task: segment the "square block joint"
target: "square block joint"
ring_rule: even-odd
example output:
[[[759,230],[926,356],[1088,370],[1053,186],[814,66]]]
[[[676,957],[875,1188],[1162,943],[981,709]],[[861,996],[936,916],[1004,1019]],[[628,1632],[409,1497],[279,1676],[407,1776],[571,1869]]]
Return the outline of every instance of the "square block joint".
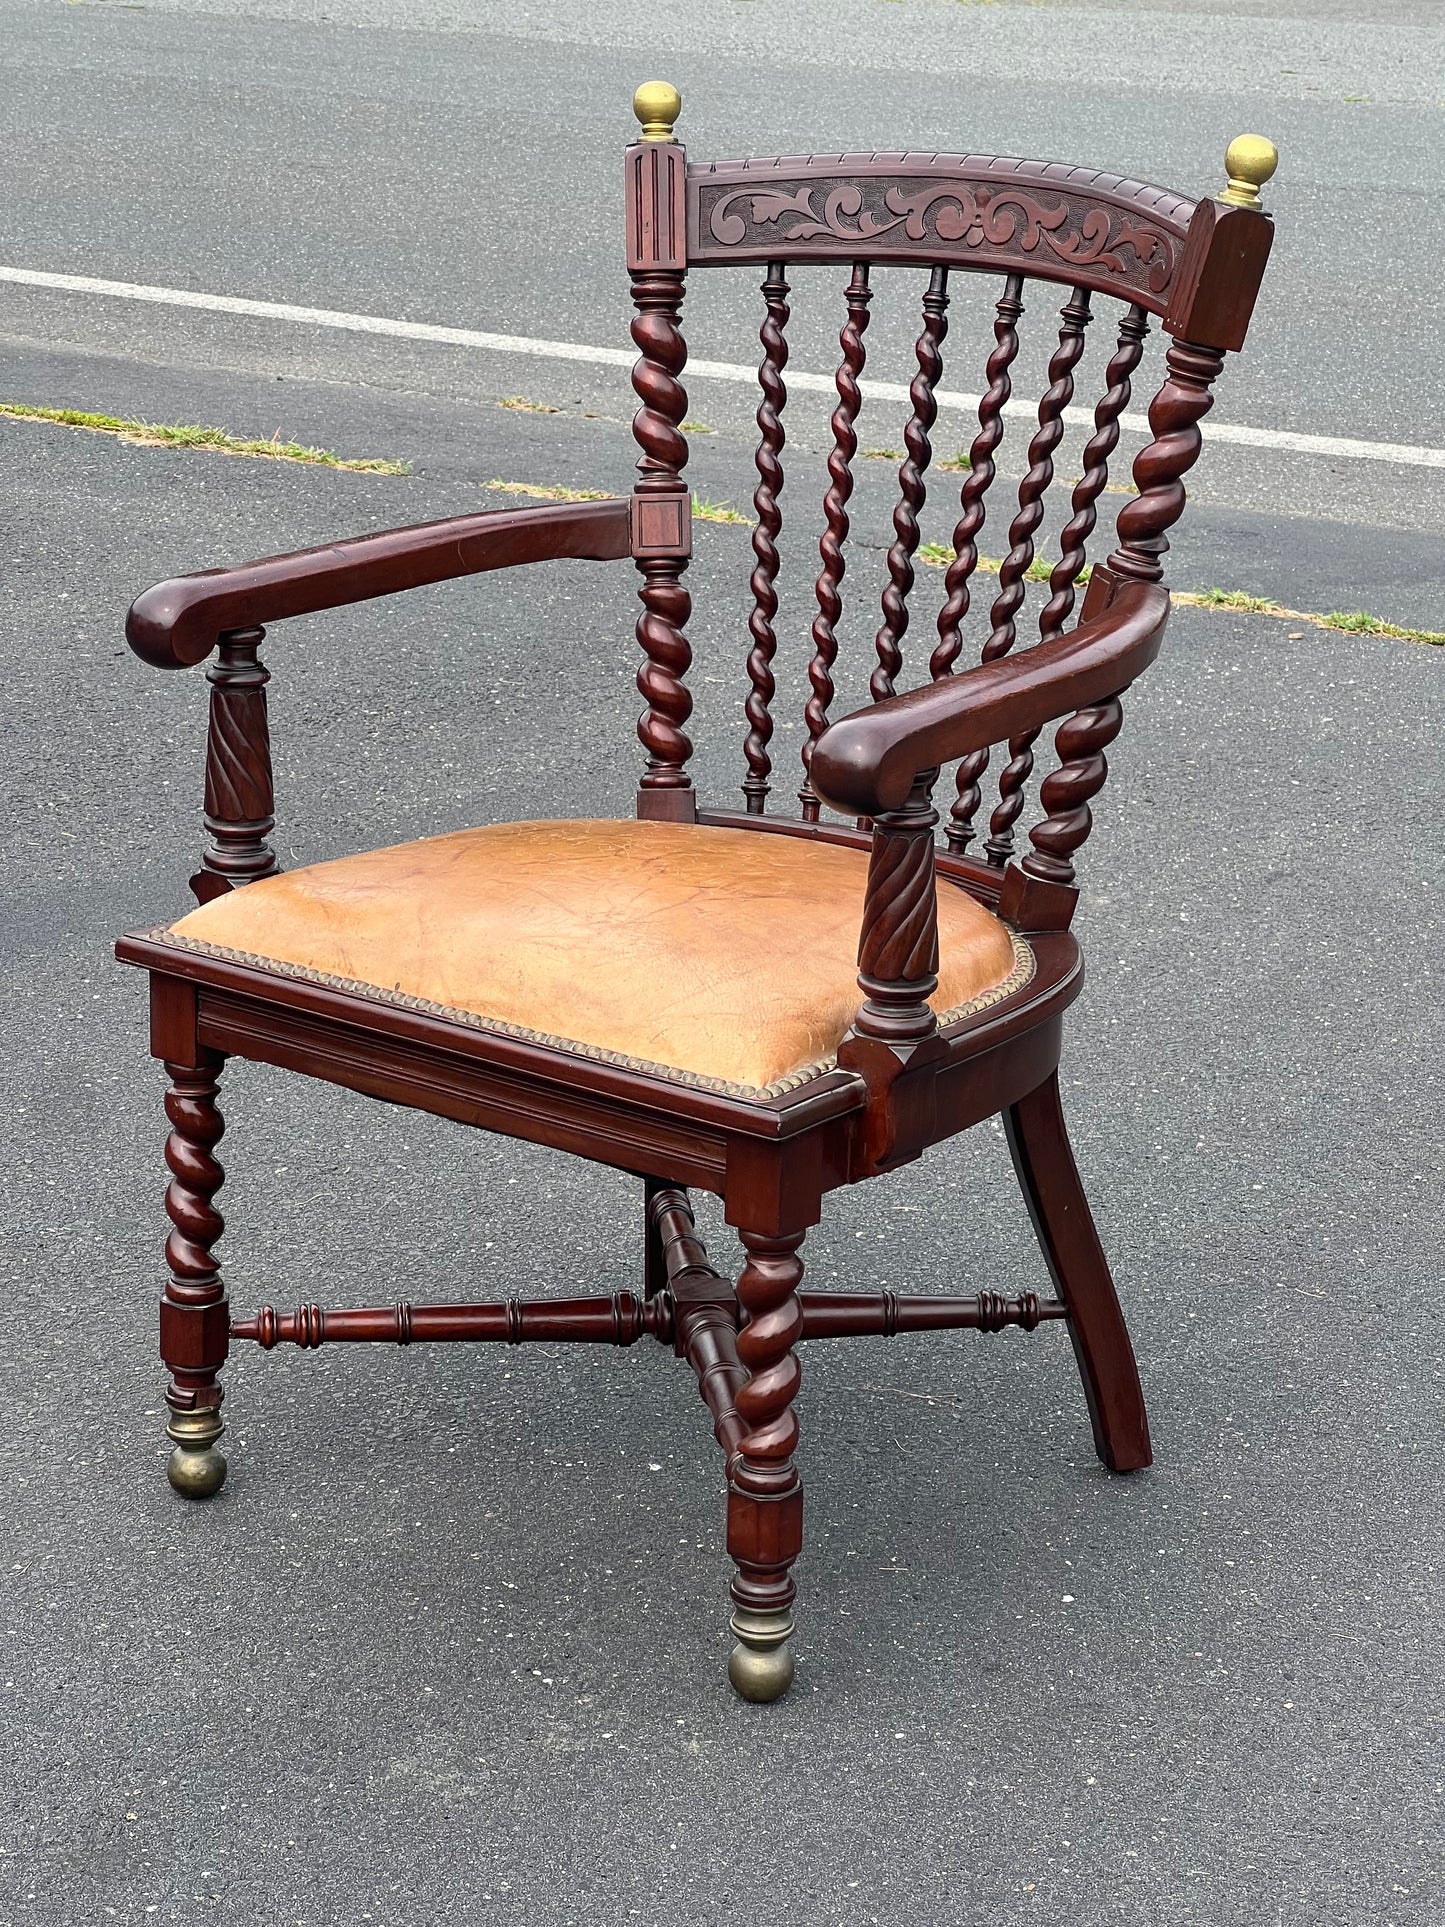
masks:
[[[691,502],[686,494],[649,496],[636,494],[631,500],[631,547],[635,560],[685,560],[691,557]]]

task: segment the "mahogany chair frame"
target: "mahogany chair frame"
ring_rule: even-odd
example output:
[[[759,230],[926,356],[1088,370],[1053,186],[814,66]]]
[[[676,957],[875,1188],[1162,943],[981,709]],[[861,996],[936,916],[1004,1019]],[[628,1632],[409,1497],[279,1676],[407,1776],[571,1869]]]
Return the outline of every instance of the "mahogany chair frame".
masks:
[[[641,816],[855,845],[871,853],[859,944],[860,1009],[831,1069],[774,1098],[744,1099],[292,975],[179,949],[158,931],[125,937],[117,954],[151,973],[151,1049],[168,1070],[169,1274],[159,1310],[175,1487],[205,1497],[224,1479],[221,1370],[230,1344],[570,1340],[627,1345],[651,1335],[694,1371],[728,1470],[734,1686],[749,1699],[773,1699],[792,1678],[793,1564],[802,1544],[802,1492],[795,1460],[801,1340],[1062,1322],[1074,1346],[1099,1458],[1118,1473],[1150,1464],[1148,1424],[1130,1340],[1068,1143],[1056,1081],[1065,1012],[1082,988],[1074,864],[1122,717],[1119,698],[1159,652],[1168,614],[1162,560],[1225,353],[1241,348],[1273,233],[1257,199],[1274,151],[1251,136],[1232,146],[1226,196],[1194,202],[1112,176],[1042,163],[905,153],[691,166],[673,135],[677,94],[650,84],[634,103],[644,131],[626,158],[627,241],[636,312],[639,474],[631,499],[478,513],[170,581],[143,593],[127,619],[131,647],[167,669],[211,662],[204,857],[191,886],[201,902],[276,872],[263,626],[422,585],[547,559],[633,560],[641,573]],[[257,1060],[637,1174],[644,1190],[642,1290],[608,1298],[231,1314],[217,1258],[221,1070],[232,1055]],[[743,809],[699,809],[687,768],[690,513],[680,312],[689,269],[761,264],[765,306]],[[1000,1112],[1055,1294],[954,1296],[804,1291],[801,1250],[830,1190],[874,1177]],[[768,808],[789,261],[836,262],[850,269],[813,641],[800,814]],[[871,268],[882,263],[930,271],[869,707],[829,720]],[[951,268],[1005,276],[939,632],[925,686],[898,694]],[[1070,288],[980,665],[957,668],[1027,276]],[[1027,573],[1093,294],[1127,304],[1036,644],[1013,653]],[[936,1022],[936,882],[969,892],[1028,943],[1034,970],[1023,988],[945,1031]],[[1077,623],[1067,626],[1149,316],[1173,338],[1113,556],[1093,568]],[[689,1188],[717,1193],[747,1255],[736,1285],[712,1266],[694,1225]],[[1028,853],[1015,859],[1011,837],[1040,731],[1062,720]],[[1010,752],[983,851],[969,854],[989,748]],[[959,775],[942,845],[930,792],[948,763]]]

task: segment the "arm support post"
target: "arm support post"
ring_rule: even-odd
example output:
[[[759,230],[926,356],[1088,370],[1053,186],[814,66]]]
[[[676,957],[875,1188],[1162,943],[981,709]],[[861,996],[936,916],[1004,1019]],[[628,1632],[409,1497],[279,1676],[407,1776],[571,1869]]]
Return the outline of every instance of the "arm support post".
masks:
[[[1117,582],[1102,568],[1092,581],[1084,619],[1072,633],[869,706],[832,725],[816,742],[810,774],[822,801],[845,814],[871,817],[875,825],[859,950],[861,1007],[839,1051],[839,1065],[861,1074],[869,1086],[864,1151],[870,1170],[883,1170],[917,1155],[933,1134],[936,1068],[947,1052],[928,1001],[937,985],[938,941],[931,786],[941,765],[1090,705],[1115,713],[1118,694],[1155,658],[1169,612],[1167,592],[1153,583]],[[1047,808],[1069,807],[1069,823],[1040,825],[1029,867],[1043,883],[1072,879],[1068,857],[1087,832],[1086,796],[1078,774],[1061,770],[1043,792]],[[1082,726],[1077,718],[1061,732],[1061,750],[1089,752],[1092,795],[1102,781],[1101,728],[1076,745]]]
[[[201,871],[191,878],[191,888],[202,904],[236,886],[276,873],[278,868],[268,837],[274,827],[274,796],[265,687],[270,675],[258,658],[265,631],[258,626],[221,634],[216,659],[206,673],[211,689],[205,785],[204,823],[209,839]]]
[[[931,1138],[935,1120],[935,1068],[946,1053],[929,999],[937,988],[939,957],[934,832],[938,819],[929,795],[938,770],[932,767],[917,776],[902,808],[876,814],[858,952],[858,984],[865,997],[838,1052],[839,1066],[860,1073],[870,1089],[864,1124],[866,1155],[874,1171],[909,1159]]]
[[[208,674],[211,690],[204,820],[209,839],[201,870],[191,878],[191,888],[202,904],[234,887],[274,874],[278,867],[267,839],[274,826],[274,796],[265,687],[270,675],[258,658],[265,623],[329,609],[429,584],[542,559],[621,559],[633,550],[632,514],[626,499],[497,511],[394,530],[163,582],[138,596],[127,617],[126,640],[141,659],[165,669],[194,666],[218,651]]]

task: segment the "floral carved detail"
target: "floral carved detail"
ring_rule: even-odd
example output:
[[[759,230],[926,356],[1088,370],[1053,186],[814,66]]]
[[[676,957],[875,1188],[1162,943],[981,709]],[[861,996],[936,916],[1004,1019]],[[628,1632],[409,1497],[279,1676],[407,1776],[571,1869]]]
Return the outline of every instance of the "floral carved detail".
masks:
[[[1127,214],[1068,194],[1043,198],[1014,185],[991,186],[880,178],[775,188],[750,185],[719,192],[703,210],[709,238],[726,248],[767,244],[787,251],[805,243],[834,242],[855,248],[887,238],[896,249],[942,244],[952,255],[997,250],[1055,260],[1071,268],[1095,267],[1159,296],[1169,285],[1177,263],[1174,237]]]

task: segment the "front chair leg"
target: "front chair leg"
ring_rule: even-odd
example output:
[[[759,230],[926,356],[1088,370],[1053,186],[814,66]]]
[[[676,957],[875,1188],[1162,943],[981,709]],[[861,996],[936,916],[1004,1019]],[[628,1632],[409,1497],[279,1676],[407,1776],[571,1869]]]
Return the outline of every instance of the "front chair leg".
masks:
[[[793,1457],[799,1433],[794,1405],[802,1370],[793,1347],[802,1333],[802,1314],[796,1294],[804,1269],[798,1254],[804,1233],[775,1237],[739,1232],[748,1257],[736,1290],[746,1320],[736,1340],[739,1355],[750,1376],[737,1392],[737,1409],[745,1429],[731,1473],[728,1515],[728,1549],[737,1569],[730,1589],[734,1607],[730,1625],[737,1641],[729,1660],[729,1677],[736,1691],[749,1701],[768,1702],[784,1694],[795,1672],[792,1650],[794,1584],[790,1569],[802,1546],[802,1490]]]
[[[1126,1472],[1146,1468],[1152,1461],[1146,1410],[1130,1338],[1067,1137],[1056,1073],[1004,1113],[1004,1125],[1015,1168],[1054,1286],[1068,1308],[1068,1326],[1085,1392],[1098,1456],[1111,1471]]]
[[[172,1178],[165,1197],[172,1228],[165,1247],[170,1276],[160,1305],[160,1350],[173,1381],[165,1396],[169,1412],[167,1432],[173,1443],[167,1469],[172,1488],[189,1499],[211,1498],[222,1487],[228,1467],[216,1444],[225,1429],[219,1413],[223,1392],[216,1379],[228,1351],[229,1309],[213,1249],[225,1225],[212,1200],[225,1175],[213,1151],[225,1128],[216,1102],[217,1080],[224,1058],[213,1052],[197,1051],[198,1064],[165,1063],[171,1082],[165,1109],[172,1126],[165,1153]]]

